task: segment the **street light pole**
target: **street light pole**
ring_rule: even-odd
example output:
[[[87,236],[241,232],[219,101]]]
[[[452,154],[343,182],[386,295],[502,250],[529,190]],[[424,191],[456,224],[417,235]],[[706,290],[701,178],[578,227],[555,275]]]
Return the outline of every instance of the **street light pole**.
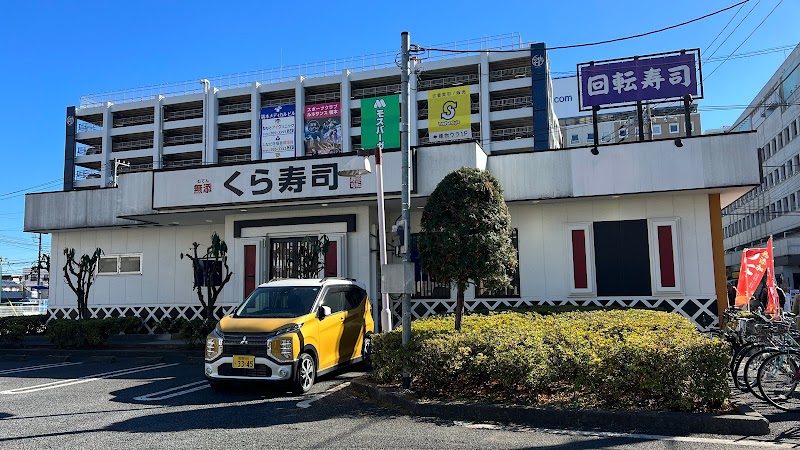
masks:
[[[408,32],[401,32],[401,94],[400,103],[401,107],[400,140],[402,165],[401,192],[401,214],[404,233],[402,259],[405,266],[410,262],[410,248],[411,242],[410,223],[410,173],[411,169],[409,132],[410,108],[409,82],[410,74],[410,38]],[[409,347],[411,337],[411,313],[410,294],[405,291],[402,295],[401,309],[402,313],[402,347]],[[402,379],[402,387],[406,389],[410,388],[411,380],[409,367],[405,364],[403,368]]]
[[[377,187],[378,215],[378,234],[380,262],[382,268],[388,264],[388,260],[386,242],[386,234],[385,211],[384,192],[382,162],[382,157],[383,143],[379,141],[375,152],[376,175]],[[392,331],[392,315],[390,305],[389,293],[385,292],[381,292],[381,311],[380,315],[381,321],[381,332]]]
[[[375,150],[358,150],[357,155],[349,160],[342,169],[337,172],[339,176],[352,177],[366,175],[372,173],[368,157],[371,153],[375,155],[376,171],[376,186],[378,205],[378,237],[380,262],[382,270],[387,266],[388,260],[386,245],[385,207],[383,181],[382,158],[383,142],[379,141]],[[391,331],[392,327],[392,315],[390,305],[389,294],[386,292],[381,292],[381,305],[378,309],[380,318],[381,332]]]

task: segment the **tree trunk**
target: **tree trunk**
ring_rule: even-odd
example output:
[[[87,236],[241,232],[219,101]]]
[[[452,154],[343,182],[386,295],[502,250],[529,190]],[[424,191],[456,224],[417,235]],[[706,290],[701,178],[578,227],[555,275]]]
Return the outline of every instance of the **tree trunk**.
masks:
[[[462,282],[457,282],[457,298],[455,312],[455,330],[460,332],[462,328],[462,321],[464,310],[464,294],[466,287],[466,283]]]
[[[89,318],[89,314],[86,297],[82,296],[78,298],[79,314],[79,319],[84,320],[88,319]]]

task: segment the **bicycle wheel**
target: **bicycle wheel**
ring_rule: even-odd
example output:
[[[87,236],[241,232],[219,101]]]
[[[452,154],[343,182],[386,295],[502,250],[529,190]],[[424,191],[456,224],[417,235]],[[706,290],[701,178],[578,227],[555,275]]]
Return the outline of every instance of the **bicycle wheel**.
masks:
[[[762,393],[757,389],[758,381],[758,370],[763,362],[766,359],[777,351],[775,348],[763,347],[761,349],[747,358],[743,364],[743,383],[744,387],[747,391],[753,393],[758,399],[765,400]]]
[[[730,340],[731,344],[731,357],[729,362],[730,366],[730,370],[732,374],[735,373],[736,364],[737,364],[741,356],[743,351],[750,347],[756,344],[749,343],[742,345]]]
[[[750,390],[745,378],[745,371],[746,365],[750,358],[757,353],[765,348],[765,346],[761,344],[756,344],[750,343],[743,347],[740,350],[735,357],[735,362],[733,367],[732,374],[735,386],[740,390],[744,392],[749,392]]]
[[[771,355],[764,360],[758,372],[758,389],[768,402],[780,409],[790,411],[800,411],[800,390],[798,390],[798,382],[800,382],[800,353],[793,351],[782,351]]]

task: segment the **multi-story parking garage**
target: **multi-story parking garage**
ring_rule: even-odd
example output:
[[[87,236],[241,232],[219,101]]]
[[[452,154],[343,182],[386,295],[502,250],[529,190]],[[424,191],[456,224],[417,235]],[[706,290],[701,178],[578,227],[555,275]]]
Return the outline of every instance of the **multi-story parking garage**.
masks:
[[[80,255],[101,247],[104,254],[89,303],[93,315],[138,314],[152,323],[164,316],[195,317],[199,312],[190,264],[178,256],[196,242],[207,246],[214,231],[227,241],[233,280],[224,290],[221,310],[236,304],[258,284],[275,277],[298,276],[291,250],[308,236],[327,236],[332,243],[324,262],[324,275],[354,277],[367,283],[372,299],[380,298],[376,237],[399,216],[400,155],[393,144],[394,127],[380,128],[397,106],[400,78],[393,51],[382,55],[82,97],[80,105],[67,109],[64,191],[32,194],[26,197],[25,230],[52,233],[52,266],[64,266],[63,248],[75,248]],[[680,145],[670,140],[606,145],[595,156],[588,147],[561,148],[562,140],[553,107],[545,45],[492,41],[505,52],[484,51],[473,54],[417,55],[411,80],[410,126],[413,155],[412,233],[419,231],[419,218],[427,197],[446,173],[464,166],[489,170],[501,181],[511,211],[519,265],[511,287],[492,292],[475,285],[466,295],[469,309],[542,304],[644,306],[679,311],[704,328],[716,322],[719,297],[724,302],[724,267],[720,207],[759,182],[754,137],[748,133],[684,138]],[[357,149],[375,147],[376,138],[385,144],[384,165],[388,226],[378,231],[374,175],[348,179],[336,175]],[[415,318],[454,309],[454,288],[417,270],[413,308]],[[64,282],[54,279],[50,288],[50,312],[57,317],[75,315],[75,298]],[[431,120],[434,107],[438,116],[449,103],[457,120]],[[412,237],[411,253],[419,262]]]

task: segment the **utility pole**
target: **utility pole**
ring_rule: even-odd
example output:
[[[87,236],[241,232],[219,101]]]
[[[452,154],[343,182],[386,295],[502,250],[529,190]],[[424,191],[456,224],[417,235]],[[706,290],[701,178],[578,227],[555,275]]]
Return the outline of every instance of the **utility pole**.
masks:
[[[130,165],[130,164],[126,162],[115,159],[114,162],[113,184],[113,188],[118,186],[118,170],[119,166],[128,167],[129,169]]]
[[[407,266],[411,262],[410,255],[411,236],[410,229],[410,173],[411,169],[409,132],[410,110],[409,80],[410,76],[410,38],[408,32],[401,32],[401,96],[400,100],[401,108],[400,137],[402,166],[401,205],[401,215],[403,223],[404,242],[402,256],[403,264]],[[410,344],[411,332],[411,310],[410,293],[404,292],[402,296],[401,310],[402,316],[402,346],[406,347]],[[409,367],[404,364],[402,376],[402,387],[406,389],[410,388],[411,379]]]
[[[6,261],[4,257],[0,256],[0,299],[2,299],[3,285],[3,263]],[[13,304],[9,299],[9,305],[11,305],[13,311]]]
[[[41,280],[42,258],[42,236],[39,232],[38,247],[37,271],[37,297],[38,299],[41,292]]]

